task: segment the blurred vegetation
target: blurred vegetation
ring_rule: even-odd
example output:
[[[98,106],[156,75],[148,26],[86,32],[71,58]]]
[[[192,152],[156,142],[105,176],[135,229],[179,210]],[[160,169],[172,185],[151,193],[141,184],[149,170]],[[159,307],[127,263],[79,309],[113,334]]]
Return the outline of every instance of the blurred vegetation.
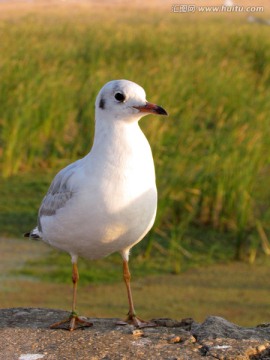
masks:
[[[268,235],[270,229],[269,188],[270,117],[270,27],[247,23],[241,15],[234,17],[216,16],[205,18],[198,15],[185,16],[133,11],[125,11],[125,16],[116,12],[112,14],[87,11],[68,13],[42,13],[0,20],[0,138],[1,172],[0,233],[7,236],[18,235],[34,226],[39,204],[53,176],[60,168],[82,156],[90,150],[94,126],[94,100],[101,86],[110,79],[125,78],[137,82],[145,88],[149,100],[163,106],[170,112],[169,118],[147,117],[140,122],[151,144],[155,160],[159,193],[159,208],[155,227],[145,240],[134,251],[145,259],[154,254],[157,259],[166,257],[170,271],[178,272],[186,261],[194,263],[240,258],[253,262],[259,253],[270,254]]]

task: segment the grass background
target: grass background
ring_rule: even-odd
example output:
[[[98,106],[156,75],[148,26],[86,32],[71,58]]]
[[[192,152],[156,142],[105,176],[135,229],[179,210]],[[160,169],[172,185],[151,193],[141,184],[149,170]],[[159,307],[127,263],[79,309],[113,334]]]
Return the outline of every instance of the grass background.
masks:
[[[140,123],[151,144],[155,160],[159,193],[159,207],[155,226],[146,239],[133,249],[131,264],[135,276],[146,274],[178,273],[189,267],[241,259],[253,263],[270,254],[268,235],[270,231],[269,187],[270,91],[270,27],[246,22],[247,14],[172,14],[169,6],[160,10],[154,6],[142,8],[105,7],[57,3],[57,6],[43,6],[23,7],[23,12],[11,7],[3,7],[0,18],[0,166],[2,175],[0,179],[0,233],[6,237],[18,236],[35,226],[37,210],[52,178],[59,169],[88,152],[93,138],[94,114],[94,100],[101,86],[110,79],[125,78],[135,81],[145,88],[149,101],[162,105],[171,115],[166,119],[147,116]],[[67,255],[51,252],[42,259],[28,261],[19,273],[49,281],[68,282],[70,277],[70,266]],[[93,264],[81,261],[81,283],[116,281],[119,277],[120,256],[116,255]],[[267,19],[268,13],[258,15]]]

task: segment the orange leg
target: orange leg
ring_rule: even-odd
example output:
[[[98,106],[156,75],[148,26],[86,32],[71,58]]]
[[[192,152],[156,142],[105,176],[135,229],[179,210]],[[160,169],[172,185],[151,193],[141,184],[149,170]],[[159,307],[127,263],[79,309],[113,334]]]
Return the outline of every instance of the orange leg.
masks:
[[[131,278],[130,272],[129,270],[128,261],[124,260],[123,263],[123,277],[126,285],[128,297],[129,306],[128,319],[131,320],[134,318],[136,318],[136,315],[134,307],[133,299],[132,295],[130,282]]]
[[[80,318],[79,317],[76,312],[77,289],[77,286],[79,278],[77,263],[73,263],[72,266],[72,275],[73,289],[73,293],[72,310],[70,315],[69,318],[53,324],[49,327],[52,328],[59,328],[66,329],[72,331],[82,327],[91,327],[93,324]]]
[[[118,322],[118,324],[123,325],[127,324],[128,323],[140,328],[145,327],[152,327],[157,325],[143,320],[137,317],[135,311],[134,306],[131,289],[130,282],[131,276],[129,270],[128,261],[124,259],[123,264],[123,277],[126,285],[128,297],[129,307],[128,316],[125,322]]]

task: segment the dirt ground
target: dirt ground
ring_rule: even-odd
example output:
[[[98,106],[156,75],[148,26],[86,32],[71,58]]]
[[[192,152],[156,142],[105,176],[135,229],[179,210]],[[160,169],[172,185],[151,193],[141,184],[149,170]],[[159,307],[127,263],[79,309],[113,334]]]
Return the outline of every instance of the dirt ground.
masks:
[[[138,314],[145,319],[160,317],[167,317],[176,318],[191,317],[201,322],[209,315],[221,316],[241,325],[250,326],[265,322],[270,318],[270,299],[269,266],[261,264],[254,266],[237,262],[235,263],[214,265],[192,269],[178,275],[164,275],[146,276],[138,278],[134,276],[132,280],[133,297]],[[43,307],[69,310],[71,306],[72,290],[72,283],[66,283],[44,282],[32,276],[21,276],[20,271],[26,261],[35,258],[40,259],[52,249],[43,243],[23,238],[21,239],[0,239],[0,308],[21,307]],[[77,304],[77,308],[80,314],[93,317],[125,317],[127,310],[127,297],[125,287],[122,281],[121,270],[119,268],[119,282],[108,284],[90,284],[83,285],[79,283]]]

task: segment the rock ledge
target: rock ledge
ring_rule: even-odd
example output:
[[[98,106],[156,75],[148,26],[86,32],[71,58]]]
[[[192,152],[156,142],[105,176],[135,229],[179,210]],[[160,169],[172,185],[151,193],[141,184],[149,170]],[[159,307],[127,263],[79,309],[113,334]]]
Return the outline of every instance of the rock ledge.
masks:
[[[254,328],[246,328],[235,325],[220,317],[210,316],[202,323],[197,323],[192,319],[184,319],[180,321],[169,319],[152,319],[158,326],[153,328],[136,329],[132,326],[116,326],[117,319],[89,319],[94,323],[93,327],[72,332],[61,330],[49,330],[49,325],[70,315],[61,310],[30,308],[13,308],[11,309],[0,309],[0,347],[1,359],[10,360],[36,360],[40,359],[49,360],[69,359],[114,360],[144,359],[151,360],[161,359],[172,360],[197,360],[201,359],[240,360],[270,360],[270,324],[261,324]]]

